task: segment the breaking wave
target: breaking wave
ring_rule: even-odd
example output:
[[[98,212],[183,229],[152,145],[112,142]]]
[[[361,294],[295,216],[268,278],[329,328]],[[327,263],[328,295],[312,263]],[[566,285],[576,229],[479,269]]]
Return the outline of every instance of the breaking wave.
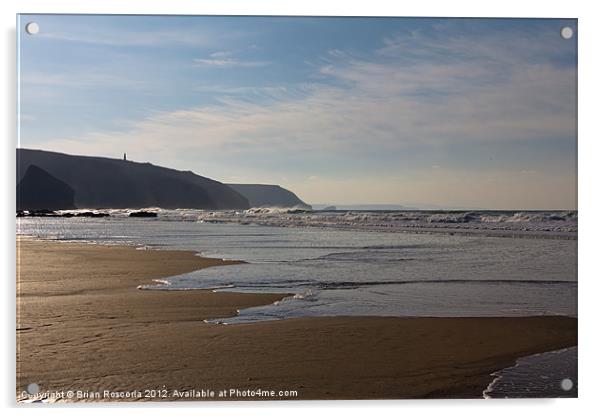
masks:
[[[208,223],[275,226],[282,227],[314,227],[373,231],[458,232],[500,235],[522,236],[535,235],[539,237],[576,238],[578,219],[577,211],[313,211],[300,206],[291,208],[273,207],[261,207],[244,210],[213,210],[145,208],[144,211],[156,213],[157,217],[149,220],[184,221]],[[115,209],[97,210],[82,209],[58,211],[59,214],[76,214],[84,212],[105,213],[114,218],[124,218],[141,209]]]

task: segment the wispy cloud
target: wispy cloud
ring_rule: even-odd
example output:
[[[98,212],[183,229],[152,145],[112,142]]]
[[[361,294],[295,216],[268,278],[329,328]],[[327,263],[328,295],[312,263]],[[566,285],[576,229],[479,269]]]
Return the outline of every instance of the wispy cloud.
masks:
[[[232,56],[234,52],[232,51],[216,51],[218,52],[214,52],[209,55],[210,57],[215,59],[222,58],[226,58]]]
[[[403,69],[395,62],[375,62],[353,59],[322,67],[321,73],[345,84],[344,88],[315,84],[307,88],[302,96],[280,89],[278,98],[268,104],[238,100],[234,97],[221,99],[221,104],[155,114],[134,124],[125,132],[97,133],[82,141],[81,146],[101,147],[113,141],[137,147],[141,144],[157,143],[157,149],[161,149],[167,137],[179,137],[169,145],[173,148],[217,148],[230,152],[260,152],[277,149],[286,152],[335,150],[342,153],[361,153],[364,149],[376,146],[385,151],[417,146],[433,146],[439,144],[542,139],[553,137],[574,138],[574,103],[570,98],[574,96],[574,69],[535,64],[500,78],[497,71],[489,72],[486,68],[462,63],[452,66],[442,66],[426,63]]]
[[[117,149],[138,155],[138,159],[168,163],[214,177],[245,177],[265,181],[257,166],[265,166],[273,177],[290,176],[292,184],[315,201],[341,190],[341,198],[349,191],[378,195],[407,196],[414,200],[435,203],[445,200],[450,189],[470,183],[456,200],[457,204],[485,206],[477,201],[486,197],[500,206],[510,207],[512,201],[532,201],[523,205],[533,207],[553,193],[554,183],[574,191],[574,175],[563,167],[549,167],[545,172],[531,167],[474,173],[445,165],[437,160],[425,160],[423,170],[410,177],[399,174],[404,163],[417,148],[428,154],[436,154],[441,149],[494,145],[499,147],[534,141],[563,140],[573,144],[576,130],[575,96],[576,66],[565,63],[569,43],[555,43],[535,32],[509,33],[502,37],[498,32],[478,37],[471,34],[450,36],[415,31],[389,35],[373,51],[353,52],[341,49],[326,49],[320,59],[311,59],[311,81],[298,85],[198,84],[192,89],[215,96],[213,103],[156,113],[132,122],[122,131],[101,131],[71,139],[59,138],[44,143],[46,148],[74,153],[109,155]],[[271,64],[235,50],[220,50],[195,59],[193,65],[206,68],[237,68],[241,71]],[[373,174],[358,167],[371,158],[380,161],[389,158],[397,176],[360,181],[355,176],[368,176]],[[559,207],[572,197],[573,193],[565,192],[553,202]],[[332,166],[328,173],[313,168],[320,163]],[[503,190],[503,197],[495,197],[496,187]],[[440,195],[440,200],[428,199],[428,195]],[[295,180],[294,169],[302,171]]]
[[[250,59],[246,57],[250,52],[254,52],[258,49],[256,45],[251,45],[246,47],[233,50],[221,50],[210,53],[207,58],[197,58],[193,60],[194,64],[199,67],[235,68],[263,67],[271,64],[272,62],[264,60]]]
[[[158,47],[169,45],[182,45],[194,47],[205,47],[214,46],[216,43],[215,37],[210,33],[203,33],[199,31],[183,30],[148,30],[144,31],[122,30],[114,30],[98,28],[93,32],[88,30],[84,27],[74,27],[70,32],[52,31],[42,31],[37,35],[39,38],[57,41],[89,44],[93,45],[116,46]]]
[[[94,86],[97,87],[108,86],[114,88],[125,88],[130,89],[148,87],[148,82],[138,77],[130,76],[116,75],[109,72],[98,71],[94,72],[88,71],[84,72],[62,73],[42,72],[27,72],[23,74],[21,81],[24,86],[31,87],[62,87],[85,88]]]
[[[194,59],[194,63],[198,66],[203,67],[220,67],[224,68],[243,67],[258,67],[265,66],[271,63],[267,61],[256,61],[248,60],[250,61],[241,60],[230,58],[198,58]]]
[[[167,137],[180,137],[175,146],[225,146],[231,143],[247,143],[257,148],[278,146],[327,147],[342,145],[365,146],[369,139],[386,146],[405,146],[455,142],[546,138],[553,137],[574,137],[574,91],[575,68],[554,66],[548,63],[524,62],[517,56],[515,66],[491,66],[487,59],[482,65],[472,60],[461,60],[443,65],[428,59],[404,64],[405,56],[386,60],[362,59],[337,53],[335,60],[319,68],[320,73],[344,86],[312,85],[302,97],[288,95],[282,89],[278,100],[268,105],[232,99],[222,101],[222,105],[156,114],[134,123],[131,130],[122,133],[98,134],[86,142],[94,142],[116,136],[134,142],[138,136],[146,142],[154,140],[161,142]],[[239,61],[231,58],[195,59],[196,64],[219,67],[265,65],[259,61]],[[450,54],[457,50],[466,55],[475,41],[468,39],[465,44],[456,39],[444,47]],[[439,53],[443,46],[423,43],[412,47],[427,52],[435,49]],[[491,49],[488,56],[497,60],[497,50]],[[486,54],[487,48],[479,50],[478,55]],[[392,41],[385,41],[386,46],[392,46]],[[197,131],[205,132],[200,138]],[[517,44],[518,54],[522,52]]]

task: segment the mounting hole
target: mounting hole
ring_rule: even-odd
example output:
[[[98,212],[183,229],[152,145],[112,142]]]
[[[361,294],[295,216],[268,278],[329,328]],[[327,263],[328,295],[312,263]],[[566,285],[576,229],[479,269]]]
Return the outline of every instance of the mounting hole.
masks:
[[[34,22],[30,22],[26,24],[25,29],[28,34],[33,35],[37,34],[39,31],[39,25],[36,23]]]
[[[27,392],[32,395],[37,395],[39,392],[39,385],[35,383],[32,383],[27,386]]]
[[[560,386],[564,391],[570,391],[573,387],[573,382],[570,378],[566,378],[561,381]]]
[[[562,28],[560,33],[562,38],[563,38],[567,40],[572,38],[574,33],[573,34],[573,29],[570,27],[567,26]]]

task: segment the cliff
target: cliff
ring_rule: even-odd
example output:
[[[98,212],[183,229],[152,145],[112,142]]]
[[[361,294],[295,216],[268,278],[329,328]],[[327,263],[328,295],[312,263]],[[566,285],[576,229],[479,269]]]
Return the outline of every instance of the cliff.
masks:
[[[247,184],[227,184],[234,190],[246,197],[252,207],[281,207],[288,208],[297,207],[301,209],[307,209],[311,211],[312,207],[304,202],[292,192],[277,185]]]
[[[186,171],[180,171],[150,164],[123,160],[98,157],[76,156],[53,152],[25,149],[17,149],[17,184],[25,179],[29,168],[34,165],[70,187],[74,193],[74,205],[78,208],[143,208],[148,207],[214,209],[245,209],[250,207],[248,200],[244,196],[220,182]],[[28,178],[28,186],[33,186],[35,181]],[[52,206],[54,201],[50,198],[47,203]],[[64,197],[56,195],[57,202]],[[49,206],[42,208],[53,209]]]

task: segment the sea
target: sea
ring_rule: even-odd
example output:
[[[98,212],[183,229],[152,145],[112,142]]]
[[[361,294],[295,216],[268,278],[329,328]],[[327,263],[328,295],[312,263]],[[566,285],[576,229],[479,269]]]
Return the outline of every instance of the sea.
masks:
[[[222,291],[288,293],[287,297],[270,305],[240,310],[236,317],[211,320],[213,324],[232,324],[299,317],[368,315],[377,316],[494,316],[577,315],[577,211],[311,211],[277,208],[255,208],[243,211],[169,210],[154,208],[144,210],[158,213],[156,218],[130,218],[131,210],[101,210],[111,216],[102,218],[64,217],[22,217],[17,219],[17,234],[53,240],[105,244],[132,245],[140,249],[173,249],[192,250],[206,257],[241,260],[247,263],[205,269],[140,286],[139,290],[185,290],[210,289]],[[577,397],[577,347],[519,359],[514,367],[496,372],[493,383],[483,392],[484,397],[529,397],[529,392],[538,397]],[[79,213],[73,210],[58,213]]]

